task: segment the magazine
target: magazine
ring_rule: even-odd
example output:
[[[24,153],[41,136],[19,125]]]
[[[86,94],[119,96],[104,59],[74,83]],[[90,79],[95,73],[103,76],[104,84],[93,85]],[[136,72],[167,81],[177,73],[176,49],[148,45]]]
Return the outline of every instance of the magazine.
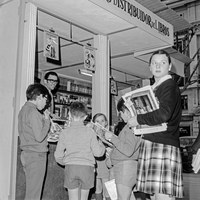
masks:
[[[111,147],[113,146],[112,143],[111,143],[107,140],[105,138],[105,134],[106,132],[110,132],[110,131],[98,123],[96,121],[95,123],[91,122],[92,126],[92,128],[97,135],[98,138],[104,143]],[[111,133],[113,134],[112,131]]]
[[[124,99],[126,107],[128,108],[131,113],[132,116],[135,116],[139,114],[144,114],[159,109],[159,104],[150,85],[137,89],[127,93],[121,97]],[[167,124],[165,123],[160,124],[155,126],[142,125],[138,125],[137,127],[134,127],[134,131],[135,135],[138,135],[151,133],[165,131],[167,128]]]
[[[50,120],[51,124],[50,129],[50,131],[47,137],[47,141],[50,142],[57,142],[59,138],[59,135],[60,133],[63,129],[59,124],[55,122],[51,119]]]
[[[116,186],[115,179],[111,179],[113,180],[110,180],[106,182],[105,181],[105,186],[111,199],[112,200],[117,200],[117,191]]]

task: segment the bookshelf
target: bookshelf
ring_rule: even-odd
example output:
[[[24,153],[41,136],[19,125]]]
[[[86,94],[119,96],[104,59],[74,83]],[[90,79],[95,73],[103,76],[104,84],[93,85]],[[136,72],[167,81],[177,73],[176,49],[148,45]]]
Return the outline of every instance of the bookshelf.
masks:
[[[57,92],[54,96],[54,102],[55,110],[55,114],[62,119],[67,120],[68,118],[69,107],[70,103],[74,102],[75,101],[80,101],[86,104],[84,105],[87,105],[88,111],[90,113],[91,113],[92,103],[92,84],[79,81],[72,80],[59,77],[60,79],[60,86]]]

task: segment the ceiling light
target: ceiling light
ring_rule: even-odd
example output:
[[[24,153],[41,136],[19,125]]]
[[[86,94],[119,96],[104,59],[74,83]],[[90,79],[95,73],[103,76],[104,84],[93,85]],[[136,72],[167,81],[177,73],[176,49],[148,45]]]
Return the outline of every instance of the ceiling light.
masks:
[[[85,69],[80,69],[78,70],[80,74],[84,75],[91,76],[93,75],[92,71]]]

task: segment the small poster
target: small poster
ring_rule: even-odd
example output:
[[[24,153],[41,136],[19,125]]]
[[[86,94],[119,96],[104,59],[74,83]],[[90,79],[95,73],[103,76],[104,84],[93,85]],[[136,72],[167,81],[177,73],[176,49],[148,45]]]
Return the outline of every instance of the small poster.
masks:
[[[84,68],[89,69],[87,70],[95,71],[95,50],[92,48],[88,46],[84,46]]]
[[[59,61],[59,40],[58,36],[54,33],[52,32],[44,31],[44,56],[50,59],[56,60]]]

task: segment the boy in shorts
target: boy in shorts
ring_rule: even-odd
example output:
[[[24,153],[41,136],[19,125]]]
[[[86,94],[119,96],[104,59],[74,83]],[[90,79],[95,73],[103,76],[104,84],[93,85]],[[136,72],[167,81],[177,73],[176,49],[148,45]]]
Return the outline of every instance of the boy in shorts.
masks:
[[[39,200],[40,198],[46,170],[47,154],[48,149],[47,136],[50,126],[49,114],[50,114],[48,110],[44,110],[45,105],[46,107],[47,100],[51,102],[51,97],[46,87],[40,84],[30,84],[26,91],[27,102],[23,106],[20,111],[18,117],[18,128],[20,141],[21,155],[21,163],[22,163],[26,178],[26,187],[25,200]]]
[[[65,166],[65,174],[64,187],[68,189],[69,200],[87,200],[88,198],[89,190],[94,187],[94,173],[95,157],[99,157],[103,155],[105,151],[105,148],[102,142],[98,141],[95,132],[91,128],[84,125],[84,121],[87,115],[86,107],[83,103],[79,102],[73,102],[70,106],[70,110],[69,114],[70,120],[70,126],[63,130],[60,134],[59,140],[56,149],[55,154],[55,158],[58,163]]]
[[[137,136],[135,136],[133,132],[129,127],[127,123],[127,121],[131,118],[131,114],[127,107],[125,105],[123,98],[122,98],[118,101],[117,108],[118,112],[119,112],[121,117],[126,124],[120,132],[118,136],[115,135],[110,132],[106,132],[105,134],[105,138],[110,141],[113,145],[114,146],[110,154],[110,158],[112,166],[110,170],[110,179],[115,179],[116,186],[118,198],[118,200],[126,200],[135,199],[133,194],[131,198],[132,191],[136,183],[137,169],[137,159],[139,151],[140,142],[141,138]]]

